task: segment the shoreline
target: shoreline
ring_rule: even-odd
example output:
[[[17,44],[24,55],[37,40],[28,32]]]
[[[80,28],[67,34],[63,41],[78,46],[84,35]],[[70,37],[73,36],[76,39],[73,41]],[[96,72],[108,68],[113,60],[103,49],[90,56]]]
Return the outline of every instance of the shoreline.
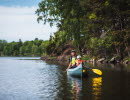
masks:
[[[125,60],[120,60],[115,57],[113,57],[110,59],[103,58],[95,59],[93,58],[86,60],[88,58],[83,57],[83,60],[88,63],[94,63],[107,64],[130,64],[130,60],[125,59],[127,60],[123,59]],[[67,62],[69,58],[69,56],[43,56],[39,59],[46,61],[66,61]]]

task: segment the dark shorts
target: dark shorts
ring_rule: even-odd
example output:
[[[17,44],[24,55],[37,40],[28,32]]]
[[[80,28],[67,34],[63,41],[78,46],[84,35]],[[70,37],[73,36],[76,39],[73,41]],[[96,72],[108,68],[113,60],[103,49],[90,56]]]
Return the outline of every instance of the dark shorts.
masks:
[[[70,68],[71,69],[76,68],[78,66],[75,65]]]

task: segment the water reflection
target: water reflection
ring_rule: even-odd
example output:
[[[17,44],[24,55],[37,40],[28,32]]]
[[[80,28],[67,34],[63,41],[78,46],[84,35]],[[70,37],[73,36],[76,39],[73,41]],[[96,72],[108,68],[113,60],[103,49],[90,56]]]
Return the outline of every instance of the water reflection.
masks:
[[[97,78],[92,78],[92,93],[94,97],[93,96],[94,100],[98,100],[101,95],[102,87],[102,77],[95,77]]]
[[[79,100],[81,97],[80,93],[81,95],[82,85],[82,79],[80,78],[76,78],[69,76],[68,77],[69,84],[71,84],[71,92],[73,95],[73,99],[71,100]]]
[[[71,86],[70,91],[71,89],[71,93],[72,95],[70,96],[74,97],[70,100],[88,100],[86,99],[91,100],[99,100],[101,98],[102,90],[102,77],[95,77],[91,78],[93,77],[82,79],[83,78],[75,78],[70,76],[66,76],[68,77],[68,82]],[[85,80],[87,79],[87,81]]]
[[[67,66],[63,66],[65,62],[60,62],[61,65],[56,65],[56,61],[55,63],[47,63],[43,61],[39,60],[16,60],[21,58],[17,57],[7,58],[9,57],[6,58],[0,58],[0,100],[117,100],[130,100],[130,77],[130,72],[129,74],[130,69],[130,65],[125,66],[123,65],[118,64],[114,65],[108,64],[87,64],[89,67],[98,68],[103,72],[103,76],[101,77],[89,77],[81,79],[79,78],[75,78],[67,75],[65,71],[65,70]],[[24,57],[27,59],[29,58]]]

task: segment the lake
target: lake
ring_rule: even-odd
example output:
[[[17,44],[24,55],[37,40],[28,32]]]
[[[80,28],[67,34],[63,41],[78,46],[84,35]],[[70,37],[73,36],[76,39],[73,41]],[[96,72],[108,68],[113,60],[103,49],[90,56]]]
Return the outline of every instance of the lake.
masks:
[[[99,68],[103,72],[103,76],[101,77],[96,77],[76,78],[68,76],[67,75],[65,71],[66,67],[55,62],[46,63],[45,61],[39,60],[37,60],[41,58],[39,57],[0,57],[0,100],[117,100],[115,99],[122,100],[130,100],[130,65],[124,65],[116,64],[118,65],[102,64],[97,64],[87,63],[86,66]],[[59,62],[63,64],[65,62]]]

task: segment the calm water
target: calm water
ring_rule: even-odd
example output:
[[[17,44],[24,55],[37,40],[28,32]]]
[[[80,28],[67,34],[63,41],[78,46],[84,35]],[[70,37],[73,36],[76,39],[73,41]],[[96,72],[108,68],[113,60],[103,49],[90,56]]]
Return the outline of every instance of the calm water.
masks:
[[[87,64],[87,66],[93,67],[97,67],[102,70],[104,76],[100,77],[91,77],[80,79],[75,78],[67,76],[65,72],[63,71],[67,68],[66,67],[58,64],[59,65],[52,63],[47,63],[43,61],[36,59],[39,59],[39,57],[0,57],[0,100],[117,100],[115,99],[122,100],[130,100],[130,66],[128,65],[119,65],[119,64],[115,66],[114,65],[102,64]]]

